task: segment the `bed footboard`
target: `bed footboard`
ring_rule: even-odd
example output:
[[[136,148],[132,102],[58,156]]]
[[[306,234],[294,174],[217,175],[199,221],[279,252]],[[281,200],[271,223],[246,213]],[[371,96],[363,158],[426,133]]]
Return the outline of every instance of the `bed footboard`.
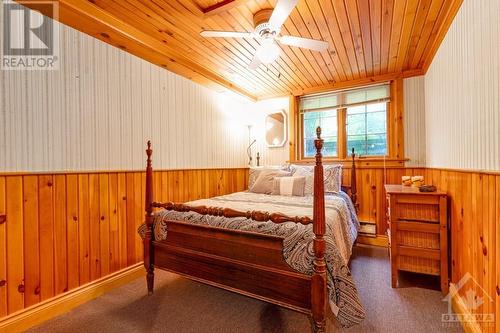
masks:
[[[282,253],[282,245],[283,239],[279,237],[235,230],[230,230],[201,225],[192,225],[176,221],[168,221],[168,236],[165,240],[154,242],[155,252],[155,266],[181,275],[191,279],[249,296],[306,313],[310,311],[311,305],[310,291],[311,277],[307,275],[293,271],[284,261]]]
[[[312,331],[317,332],[326,332],[327,287],[325,253],[325,199],[323,175],[321,130],[318,126],[315,142],[316,152],[316,161],[314,176],[313,220],[306,217],[291,217],[281,214],[272,214],[265,212],[241,212],[228,209],[209,207],[193,207],[181,204],[168,203],[162,204],[153,202],[153,177],[151,144],[148,140],[146,178],[146,213],[145,217],[146,229],[144,240],[144,263],[147,273],[148,293],[153,293],[154,271],[155,266],[184,276],[189,278],[309,314],[312,319]],[[153,223],[153,211],[154,207],[182,211],[192,210],[201,214],[232,217],[242,216],[259,221],[270,221],[274,223],[292,222],[306,224],[312,223],[315,236],[313,244],[314,254],[314,273],[310,276],[293,271],[284,261],[282,253],[283,241],[281,237],[265,235],[242,231],[221,229],[208,226],[192,225],[177,221],[167,221],[169,230],[167,239],[155,242],[152,229]]]

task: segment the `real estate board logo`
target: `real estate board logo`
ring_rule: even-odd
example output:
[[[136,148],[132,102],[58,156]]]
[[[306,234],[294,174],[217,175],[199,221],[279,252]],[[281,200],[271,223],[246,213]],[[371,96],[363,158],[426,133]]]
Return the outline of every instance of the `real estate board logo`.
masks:
[[[59,32],[57,20],[59,7],[57,1],[22,1],[14,2],[10,1],[3,1],[0,9],[2,20],[2,43],[1,66],[2,70],[55,70],[59,68]]]
[[[442,322],[444,326],[448,326],[461,323],[465,326],[472,325],[478,323],[482,323],[483,326],[494,325],[495,323],[495,313],[488,313],[488,305],[492,305],[494,301],[493,299],[472,276],[468,271],[458,283],[454,285],[454,288],[450,288],[450,293],[442,300],[448,302],[448,312],[443,314],[442,315]],[[455,300],[460,292],[461,308],[460,313],[454,313],[453,308],[454,298]]]

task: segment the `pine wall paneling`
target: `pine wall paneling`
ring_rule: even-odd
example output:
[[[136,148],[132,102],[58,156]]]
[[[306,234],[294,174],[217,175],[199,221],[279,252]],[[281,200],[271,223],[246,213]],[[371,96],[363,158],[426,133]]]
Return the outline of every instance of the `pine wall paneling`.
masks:
[[[425,177],[441,189],[447,191],[449,198],[449,213],[451,225],[451,281],[456,284],[469,272],[475,282],[469,281],[459,292],[463,299],[467,301],[467,291],[472,290],[478,298],[485,302],[476,309],[473,309],[473,313],[486,314],[495,314],[496,325],[489,323],[479,323],[483,332],[498,332],[498,322],[500,306],[500,270],[499,265],[500,257],[499,248],[500,212],[499,208],[500,196],[500,173],[476,172],[445,169],[430,169],[426,169]]]
[[[499,248],[500,240],[500,174],[496,172],[478,172],[463,170],[440,169],[430,168],[361,168],[357,169],[358,199],[360,203],[359,218],[364,221],[372,221],[376,223],[378,237],[385,235],[387,227],[385,215],[386,205],[384,184],[400,184],[402,175],[423,175],[427,183],[436,185],[440,189],[447,192],[449,199],[449,213],[451,232],[450,244],[451,252],[451,279],[452,283],[458,283],[465,274],[469,273],[479,285],[469,282],[460,292],[461,297],[466,297],[466,291],[470,288],[485,301],[475,312],[482,314],[496,314],[498,324],[500,309],[500,252]],[[499,326],[494,326],[482,323],[481,327],[484,332],[498,332]],[[344,168],[343,181],[348,184],[350,180],[350,169]]]
[[[436,0],[423,2],[412,0],[390,1],[319,1],[299,2],[281,29],[282,33],[309,38],[323,39],[329,42],[331,48],[324,52],[306,52],[281,44],[281,55],[274,63],[250,71],[248,66],[259,44],[250,38],[244,42],[232,39],[205,39],[198,34],[202,29],[253,31],[253,14],[263,9],[268,9],[276,4],[272,1],[238,1],[237,5],[219,6],[216,11],[205,12],[208,7],[195,1],[170,0],[161,2],[141,0],[115,1],[105,0],[82,1],[60,0],[60,21],[177,73],[218,90],[228,88],[249,96],[262,98],[309,92],[319,87],[332,88],[339,83],[367,81],[374,76],[390,74],[420,75],[426,68],[440,42],[441,32],[445,32],[461,0]],[[218,1],[210,1],[212,5]]]
[[[500,72],[500,21],[500,2],[495,0],[474,1],[465,0],[442,43],[425,77],[425,108],[426,156],[427,176],[448,192],[451,199],[452,245],[452,281],[456,282],[469,272],[478,285],[472,283],[459,292],[462,298],[467,301],[466,291],[470,288],[485,302],[473,312],[485,314],[496,314],[496,326],[479,322],[482,332],[499,332],[500,306],[500,241],[500,212],[499,208],[500,198]],[[474,170],[487,170],[482,172]]]
[[[6,221],[0,224],[0,281],[6,281],[0,288],[0,318],[93,281],[141,261],[143,248],[137,229],[144,219],[144,194],[145,172],[97,172],[93,173],[21,174],[0,175],[0,215],[6,215]],[[246,190],[248,169],[229,169],[202,169],[158,171],[154,172],[155,200],[181,202]]]
[[[145,167],[145,141],[151,139],[153,143],[153,165],[156,170],[169,170],[155,172],[156,200],[173,200],[179,202],[223,194],[246,189],[247,169],[236,169],[245,166],[245,151],[248,133],[238,117],[228,116],[242,111],[244,103],[229,96],[223,96],[71,28],[60,24],[60,71],[0,71],[0,205],[0,318],[51,298],[142,261],[142,243],[136,231],[144,216],[144,173],[140,171]]]

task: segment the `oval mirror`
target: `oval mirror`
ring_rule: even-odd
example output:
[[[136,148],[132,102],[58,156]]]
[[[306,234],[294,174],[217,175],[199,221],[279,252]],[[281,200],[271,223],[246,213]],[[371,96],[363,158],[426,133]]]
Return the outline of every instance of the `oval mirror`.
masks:
[[[286,131],[286,113],[282,110],[267,115],[265,121],[266,139],[266,143],[268,147],[280,147],[284,146],[287,138]]]

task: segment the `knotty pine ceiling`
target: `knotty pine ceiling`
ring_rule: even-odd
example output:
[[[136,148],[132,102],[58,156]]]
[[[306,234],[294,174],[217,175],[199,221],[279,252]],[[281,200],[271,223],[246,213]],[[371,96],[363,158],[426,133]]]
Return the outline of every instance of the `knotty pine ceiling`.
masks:
[[[219,90],[229,89],[255,99],[292,94],[298,95],[304,93],[334,88],[344,82],[363,82],[371,78],[382,77],[393,74],[407,76],[420,75],[425,72],[460,5],[463,0],[300,0],[282,28],[282,34],[321,39],[329,42],[330,47],[327,51],[317,52],[281,45],[281,57],[269,66],[261,65],[256,71],[247,68],[259,44],[256,40],[204,38],[198,34],[202,30],[253,31],[253,14],[261,9],[274,8],[275,0],[75,0],[59,0],[60,8],[59,21],[195,81]]]

